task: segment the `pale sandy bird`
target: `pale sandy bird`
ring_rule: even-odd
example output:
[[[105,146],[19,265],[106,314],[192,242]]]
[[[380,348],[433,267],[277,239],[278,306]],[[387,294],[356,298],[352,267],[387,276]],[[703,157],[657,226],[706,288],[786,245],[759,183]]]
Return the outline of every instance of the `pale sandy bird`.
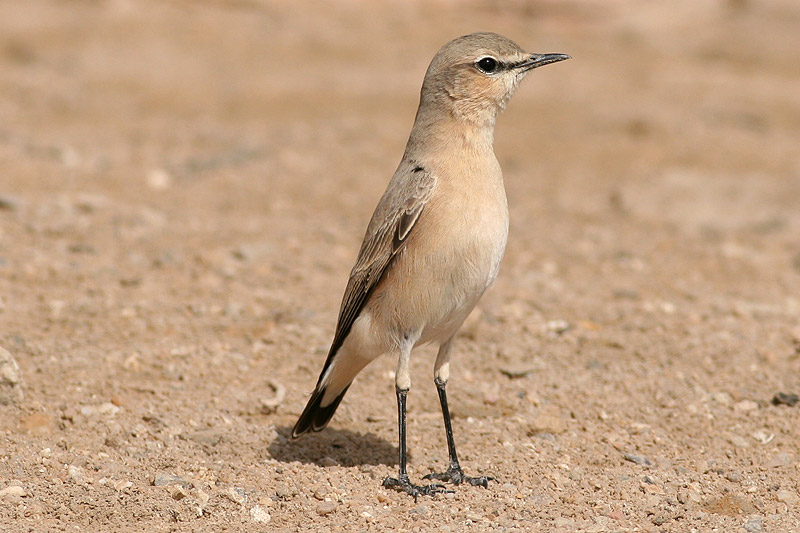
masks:
[[[447,472],[425,476],[436,480],[487,486],[490,477],[467,477],[459,467],[446,396],[452,342],[457,331],[496,276],[506,247],[509,218],[502,173],[493,149],[494,122],[522,80],[532,69],[570,58],[563,54],[530,54],[505,37],[492,33],[475,33],[455,39],[442,47],[432,60],[424,79],[418,111],[402,160],[372,216],[345,291],[333,342],[315,389],[292,432],[292,437],[325,428],[356,375],[374,359],[386,353],[397,358],[396,383],[399,429],[399,476],[385,479],[382,485],[399,489],[414,496],[445,491],[441,484],[419,486],[411,483],[406,471],[406,396],[411,384],[409,361],[413,347],[434,341],[440,345],[433,370],[444,419],[450,462]]]

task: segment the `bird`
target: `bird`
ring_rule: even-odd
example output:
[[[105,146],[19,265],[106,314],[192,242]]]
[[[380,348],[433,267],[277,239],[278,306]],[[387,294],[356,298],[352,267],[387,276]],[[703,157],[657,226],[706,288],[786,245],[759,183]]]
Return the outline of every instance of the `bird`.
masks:
[[[399,466],[397,477],[386,477],[381,485],[416,497],[450,491],[441,482],[489,487],[490,476],[466,476],[458,460],[446,392],[450,371],[451,350],[456,333],[497,275],[507,242],[509,214],[501,169],[493,149],[495,121],[524,78],[535,68],[572,58],[565,54],[540,54],[525,52],[517,43],[497,33],[482,32],[461,36],[445,44],[433,57],[423,80],[417,113],[402,159],[372,215],[343,296],[333,341],[315,387],[292,431],[292,438],[326,427],[359,371],[382,354],[396,358],[395,387],[398,415]],[[423,478],[437,482],[425,485],[412,484],[407,472],[406,419],[407,396],[411,386],[410,359],[413,348],[430,342],[439,344],[433,374],[442,412],[450,462],[446,472],[429,474]]]

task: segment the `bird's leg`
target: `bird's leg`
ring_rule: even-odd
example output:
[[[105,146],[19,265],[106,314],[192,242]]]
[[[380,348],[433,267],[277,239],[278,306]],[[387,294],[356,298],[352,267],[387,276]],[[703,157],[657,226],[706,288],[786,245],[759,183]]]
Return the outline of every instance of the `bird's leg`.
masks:
[[[452,339],[450,339],[440,347],[435,366],[435,377],[434,381],[436,385],[443,416],[449,455],[449,467],[444,473],[433,473],[426,475],[423,479],[433,479],[451,482],[457,485],[465,482],[475,486],[479,485],[488,488],[488,482],[495,478],[484,476],[474,477],[466,476],[460,466],[454,441],[451,420],[446,393],[446,386],[449,375],[449,357]]]
[[[398,410],[399,456],[399,474],[397,478],[387,477],[383,482],[383,486],[405,492],[417,499],[420,494],[427,495],[432,495],[439,492],[447,492],[442,484],[433,484],[425,486],[414,485],[410,482],[406,469],[407,458],[406,435],[406,398],[411,385],[410,364],[410,355],[416,340],[411,335],[404,335],[398,354],[398,363],[395,380]]]
[[[389,488],[393,488],[413,496],[416,502],[419,495],[431,495],[441,492],[447,492],[444,486],[440,484],[434,484],[423,486],[419,486],[411,483],[406,470],[407,455],[406,440],[406,400],[408,389],[402,389],[396,388],[398,408],[399,444],[399,474],[397,478],[388,477],[384,479],[382,486]]]

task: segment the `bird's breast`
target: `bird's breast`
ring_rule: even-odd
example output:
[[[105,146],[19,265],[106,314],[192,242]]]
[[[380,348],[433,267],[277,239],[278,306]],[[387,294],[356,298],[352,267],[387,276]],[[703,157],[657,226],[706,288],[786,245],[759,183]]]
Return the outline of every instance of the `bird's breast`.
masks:
[[[431,199],[390,274],[397,281],[391,286],[402,287],[402,292],[413,297],[397,299],[390,305],[403,328],[424,330],[420,342],[443,341],[452,336],[496,277],[505,249],[508,231],[508,211],[502,183],[499,188],[486,186],[439,191]]]
[[[490,281],[495,277],[506,246],[508,231],[509,219],[506,195],[499,168],[496,164],[496,160],[492,158],[493,165],[480,172],[469,172],[466,168],[458,179],[448,180],[442,183],[442,188],[432,200],[431,205],[436,211],[431,217],[438,226],[443,239],[447,239],[455,252],[463,257],[467,266],[474,265]]]

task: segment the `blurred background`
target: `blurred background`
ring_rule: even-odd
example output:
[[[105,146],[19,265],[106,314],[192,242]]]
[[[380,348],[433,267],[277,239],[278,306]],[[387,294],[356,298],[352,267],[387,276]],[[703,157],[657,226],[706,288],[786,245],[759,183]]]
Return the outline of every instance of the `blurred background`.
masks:
[[[623,205],[644,216],[666,216],[681,224],[724,218],[724,224],[746,224],[771,216],[762,210],[740,209],[752,194],[789,202],[799,168],[792,150],[798,141],[798,9],[793,1],[725,0],[697,2],[590,1],[494,2],[388,2],[377,5],[352,2],[293,4],[247,1],[168,2],[88,1],[5,3],[2,8],[2,146],[4,158],[25,166],[23,174],[57,159],[69,170],[51,182],[46,171],[33,180],[8,171],[8,186],[77,188],[91,180],[113,181],[132,193],[160,181],[161,169],[182,186],[221,174],[241,173],[270,161],[269,171],[250,181],[288,188],[314,175],[314,187],[298,186],[312,196],[336,193],[352,203],[369,196],[323,174],[346,169],[351,181],[376,173],[374,189],[381,189],[394,164],[383,153],[400,154],[415,109],[420,82],[431,56],[448,39],[477,30],[494,30],[509,36],[533,52],[568,51],[576,61],[530,80],[498,127],[498,152],[512,174],[523,160],[538,181],[518,179],[539,194],[555,194],[561,202],[598,200],[615,188]],[[729,209],[706,202],[727,195]],[[251,196],[237,186],[230,193],[244,199]]]

